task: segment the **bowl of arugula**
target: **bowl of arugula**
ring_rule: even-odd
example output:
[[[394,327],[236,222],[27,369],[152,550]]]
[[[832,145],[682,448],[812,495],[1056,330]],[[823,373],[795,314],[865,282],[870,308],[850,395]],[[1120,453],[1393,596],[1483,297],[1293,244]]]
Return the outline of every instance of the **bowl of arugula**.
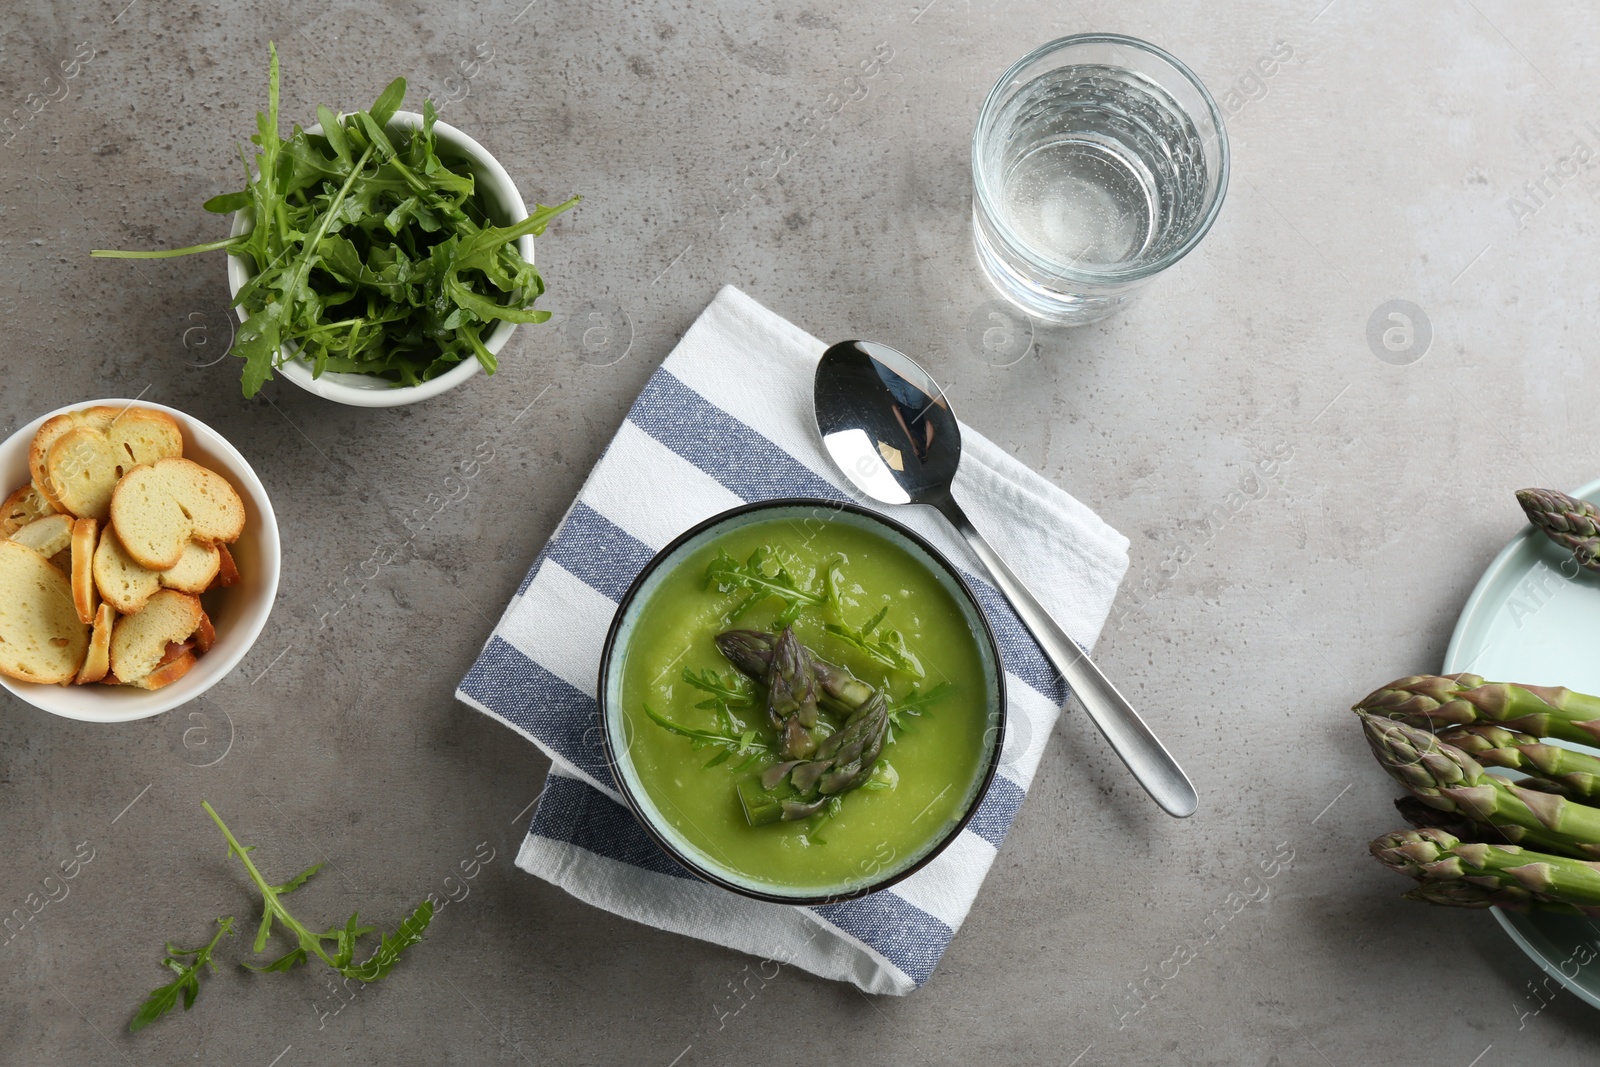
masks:
[[[337,114],[324,105],[316,109],[318,124],[279,133],[279,67],[275,49],[271,50],[268,111],[258,116],[253,165],[247,164],[247,188],[208,199],[205,210],[233,216],[229,238],[181,249],[152,252],[95,251],[103,258],[158,258],[225,249],[230,287],[241,322],[231,352],[243,359],[242,390],[250,398],[279,371],[294,384],[326,399],[355,406],[390,408],[443,394],[482,370],[493,375],[501,352],[519,324],[545,322],[551,313],[533,307],[546,286],[534,263],[533,239],[580,198],[529,211],[505,169],[477,140],[438,120],[432,101],[423,101],[421,113],[400,110],[407,89],[403,78],[395,79],[368,110]]]

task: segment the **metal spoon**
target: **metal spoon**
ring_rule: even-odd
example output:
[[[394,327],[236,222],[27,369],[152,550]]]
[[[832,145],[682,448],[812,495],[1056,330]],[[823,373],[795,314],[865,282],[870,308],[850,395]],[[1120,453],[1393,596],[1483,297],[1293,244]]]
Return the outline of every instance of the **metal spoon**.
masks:
[[[970,522],[950,492],[961,454],[959,425],[942,390],[922,367],[900,352],[875,342],[857,340],[834,344],[823,355],[814,380],[815,416],[824,444],[835,463],[858,490],[884,504],[924,504],[937,510],[963,535],[1109,743],[1155,801],[1171,815],[1182,818],[1193,814],[1198,804],[1197,792],[1179,765],[1126,700],[1046,610]]]

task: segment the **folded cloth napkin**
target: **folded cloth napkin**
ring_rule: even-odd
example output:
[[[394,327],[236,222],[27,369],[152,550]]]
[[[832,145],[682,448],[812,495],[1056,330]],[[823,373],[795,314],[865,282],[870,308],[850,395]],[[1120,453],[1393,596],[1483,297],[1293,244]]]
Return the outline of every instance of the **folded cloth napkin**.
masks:
[[[853,984],[870,993],[906,994],[927,980],[962,922],[1023,798],[1068,691],[963,541],[928,508],[891,508],[893,516],[928,538],[962,570],[991,620],[1007,673],[1009,725],[999,771],[970,824],[934,861],[892,888],[846,902],[809,908],[753,901],[693,878],[655,845],[622,803],[606,765],[595,694],[603,641],[621,595],[654,554],[685,529],[721,511],[754,500],[799,496],[856,500],[824,453],[812,416],[812,378],[823,344],[731,287],[722,290],[652,377],[550,541],[540,553],[458,691],[457,698],[506,724],[542,748],[553,765],[515,864],[596,906],[644,923],[701,938]],[[1080,643],[1098,636],[1127,565],[1127,540],[1080,503],[965,426],[956,493],[971,518]]]

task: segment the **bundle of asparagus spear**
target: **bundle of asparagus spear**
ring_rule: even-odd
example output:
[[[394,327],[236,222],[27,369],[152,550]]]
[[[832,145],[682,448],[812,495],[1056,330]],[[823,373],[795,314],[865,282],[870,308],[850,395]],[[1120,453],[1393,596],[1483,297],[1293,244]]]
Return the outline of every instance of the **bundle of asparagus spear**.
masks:
[[[1369,744],[1383,766],[1410,793],[1394,803],[1414,829],[1383,835],[1370,843],[1370,852],[1389,868],[1418,880],[1406,898],[1459,907],[1554,911],[1600,916],[1600,758],[1544,742],[1552,738],[1600,747],[1600,698],[1558,688],[1487,682],[1477,675],[1409,676],[1376,691],[1355,705]],[[1533,526],[1570,553],[1577,566],[1600,573],[1600,508],[1554,490],[1524,489],[1515,496]],[[1527,777],[1515,781],[1484,770],[1485,765],[1522,771]]]
[[[1418,881],[1408,899],[1462,907],[1498,906],[1517,911],[1543,910],[1600,916],[1600,805],[1600,771],[1600,757],[1544,743],[1546,737],[1594,745],[1600,742],[1600,698],[1557,688],[1488,682],[1476,675],[1408,676],[1370,694],[1354,707],[1375,756],[1410,795],[1395,802],[1400,812],[1416,829],[1387,834],[1371,842],[1369,851],[1385,865]],[[1485,770],[1485,765],[1522,771],[1529,776],[1516,782]]]

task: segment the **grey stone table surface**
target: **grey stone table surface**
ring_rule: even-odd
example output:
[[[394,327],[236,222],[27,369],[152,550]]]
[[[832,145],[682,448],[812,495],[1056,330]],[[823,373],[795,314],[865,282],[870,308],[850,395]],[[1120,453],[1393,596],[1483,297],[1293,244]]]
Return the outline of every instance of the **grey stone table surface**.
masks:
[[[0,1061],[23,1064],[825,1063],[829,1062],[1280,1065],[1592,1063],[1596,1015],[1569,994],[1553,995],[1487,915],[1412,906],[1364,847],[1398,820],[1345,708],[1378,682],[1438,666],[1455,618],[1481,570],[1521,523],[1509,493],[1527,483],[1570,488],[1600,473],[1596,347],[1600,14],[1581,4],[1292,2],[753,2],[203,3],[6,0],[0,13],[0,316],[0,431],[74,400],[136,394],[186,410],[228,435],[265,479],[286,542],[283,581],[267,630],[236,672],[194,705],[128,726],[87,726],[0,700],[0,911],[11,913],[83,842],[94,859],[0,950]],[[925,989],[880,999],[788,969],[731,1000],[752,959],[592,910],[511,865],[547,763],[529,744],[452,699],[455,684],[650,372],[722,284],[734,284],[816,335],[877,337],[927,360],[971,424],[1095,508],[1132,539],[1132,566],[1098,655],[1194,775],[1203,807],[1186,823],[1165,818],[1131,782],[1078,710],[1068,710],[968,922]],[[264,100],[267,41],[283,54],[285,115],[308,121],[315,104],[365,105],[398,73],[498,155],[529,199],[586,198],[538,243],[553,322],[519,331],[497,375],[408,410],[349,410],[277,382],[246,402],[230,357],[225,272],[216,256],[134,264],[90,260],[90,248],[184,246],[223,232],[198,205],[239,182],[237,146]],[[1099,28],[1152,39],[1192,63],[1227,110],[1235,171],[1213,234],[1125,315],[1075,332],[1036,328],[995,306],[970,248],[968,141],[981,96],[1010,61],[1044,39]],[[223,966],[192,1011],[129,1035],[129,1015],[159,978],[161,941],[201,939],[213,915],[248,912],[245,883],[198,806],[207,798],[280,870],[329,863],[298,901],[312,914],[393,920],[428,892],[461,894],[391,980],[351,995],[307,969],[266,977]],[[469,491],[419,529],[409,554],[372,577],[351,578],[474,451],[492,456]],[[445,882],[482,845],[495,855],[468,883]],[[890,57],[873,79],[851,81],[875,51]]]

